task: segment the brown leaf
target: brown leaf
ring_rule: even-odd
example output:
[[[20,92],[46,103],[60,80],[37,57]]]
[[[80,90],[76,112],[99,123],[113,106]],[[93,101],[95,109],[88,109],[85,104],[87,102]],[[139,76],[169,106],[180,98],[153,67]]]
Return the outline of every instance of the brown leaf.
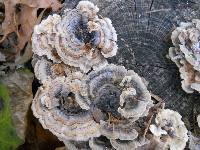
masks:
[[[36,24],[37,18],[37,8],[33,8],[25,5],[22,5],[21,8],[20,16],[19,21],[21,25],[21,26],[18,32],[19,34],[18,41],[18,45],[16,46],[17,50],[19,50],[23,49],[27,41],[28,42],[30,40],[32,32],[33,32],[34,25]]]
[[[14,3],[10,0],[6,0],[4,1],[5,9],[5,18],[3,23],[2,24],[2,28],[4,35],[2,39],[1,38],[0,42],[3,42],[9,33],[16,31],[16,25],[14,24],[15,20],[15,4],[12,4]]]
[[[32,49],[31,42],[28,42],[28,43],[25,47],[24,53],[21,55],[21,53],[17,54],[15,58],[15,64],[21,64],[21,65],[25,63],[31,59],[32,57]]]
[[[57,11],[61,6],[60,2],[57,0],[6,0],[4,1],[5,9],[5,19],[3,23],[2,24],[2,28],[4,35],[0,41],[0,43],[3,42],[10,33],[14,32],[17,34],[18,38],[18,43],[16,46],[17,52],[24,48],[25,44],[30,40],[34,25],[37,23],[37,18],[38,20],[37,14],[37,10],[40,8],[52,8],[53,11]],[[21,8],[20,7],[20,12],[16,13],[16,5],[19,4],[20,4]],[[18,26],[20,26],[19,32],[18,30]]]

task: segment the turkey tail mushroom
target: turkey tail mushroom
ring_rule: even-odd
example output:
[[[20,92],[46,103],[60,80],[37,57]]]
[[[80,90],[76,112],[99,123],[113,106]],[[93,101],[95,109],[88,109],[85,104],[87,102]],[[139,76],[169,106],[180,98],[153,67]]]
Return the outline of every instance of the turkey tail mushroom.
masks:
[[[156,116],[155,121],[156,124],[154,124],[150,125],[150,130],[153,134],[155,137],[153,138],[158,139],[156,140],[161,142],[159,143],[165,143],[162,145],[164,145],[163,149],[166,150],[168,149],[173,150],[183,150],[185,147],[188,140],[188,134],[187,136],[188,131],[185,126],[183,121],[181,120],[182,116],[177,112],[169,109],[161,109]]]
[[[117,48],[117,35],[115,30],[110,19],[108,18],[101,18],[96,14],[99,10],[97,6],[88,1],[81,1],[75,9],[66,9],[61,16],[56,14],[50,16],[35,27],[34,32],[32,37],[33,45],[33,52],[40,56],[47,56],[48,59],[52,60],[57,63],[62,61],[66,64],[71,66],[78,67],[84,72],[87,73],[92,68],[94,69],[105,66],[107,62],[106,58],[116,56]]]
[[[87,109],[92,104],[94,104],[101,109],[107,112],[111,112],[114,115],[121,115],[126,118],[131,118],[136,120],[140,117],[147,115],[149,108],[153,106],[153,102],[152,102],[150,94],[146,87],[145,83],[142,80],[134,71],[130,70],[126,70],[123,66],[119,66],[111,64],[97,70],[91,72],[83,79],[80,92],[76,94],[77,101],[83,109]]]
[[[34,29],[34,31],[32,35],[32,47],[33,53],[39,56],[46,56],[46,57],[54,62],[58,62],[57,63],[61,62],[60,58],[57,53],[55,49],[55,47],[54,38],[57,32],[57,29],[54,27],[61,21],[61,17],[59,15],[55,14],[47,17],[47,19],[43,20],[40,24],[35,26]]]
[[[137,138],[139,134],[137,130],[135,130],[134,122],[140,118],[146,116],[149,110],[153,105],[150,94],[146,87],[145,83],[143,81],[134,71],[125,69],[123,66],[119,66],[112,64],[103,67],[91,72],[82,80],[80,88],[80,92],[76,94],[76,99],[81,108],[89,110],[91,106],[95,106],[100,111],[103,116],[100,121],[100,133],[110,139],[133,140]]]
[[[71,92],[69,82],[65,77],[58,77],[55,79],[46,81],[42,87],[40,87],[33,101],[32,106],[33,113],[39,120],[42,125],[45,129],[48,129],[62,141],[72,140],[83,141],[87,140],[92,137],[96,137],[100,136],[99,128],[101,127],[96,123],[91,115],[88,111],[81,109],[79,105],[77,104],[73,93]]]
[[[171,47],[169,50],[169,56],[172,61],[176,63],[176,64],[179,69],[180,75],[183,80],[181,83],[182,83],[182,87],[184,91],[188,93],[192,93],[195,90],[199,92],[200,92],[200,63],[199,65],[200,59],[200,43],[199,39],[200,33],[200,20],[196,19],[193,19],[192,22],[186,23],[181,23],[180,26],[175,29],[172,33],[171,37],[173,44],[176,47]]]

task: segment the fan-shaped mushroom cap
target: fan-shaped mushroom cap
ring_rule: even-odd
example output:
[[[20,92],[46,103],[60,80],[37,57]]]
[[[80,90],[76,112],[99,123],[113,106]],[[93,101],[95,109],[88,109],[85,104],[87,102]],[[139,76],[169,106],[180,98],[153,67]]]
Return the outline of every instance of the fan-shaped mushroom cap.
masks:
[[[196,137],[191,134],[193,133],[189,133],[189,149],[192,150],[199,150],[200,148],[200,137]]]
[[[94,104],[102,108],[101,109],[108,112],[112,112],[115,115],[121,113],[122,116],[126,118],[131,118],[136,120],[140,117],[146,115],[149,109],[153,105],[152,103],[150,94],[142,80],[134,71],[128,71],[122,66],[118,66],[111,64],[103,68],[90,72],[83,80],[80,92],[76,94],[77,100],[84,109],[89,109],[90,105]]]
[[[66,9],[61,17],[55,14],[50,16],[35,27],[32,39],[33,43],[33,52],[40,56],[47,56],[47,58],[53,60],[53,62],[59,62],[62,60],[65,64],[80,68],[82,71],[87,72],[92,68],[95,69],[107,65],[106,58],[116,55],[117,49],[117,45],[116,43],[117,39],[117,35],[115,30],[110,19],[106,18],[99,18],[97,14],[99,10],[97,6],[88,1],[81,1],[75,9]]]
[[[46,56],[46,57],[54,62],[62,62],[57,54],[56,50],[54,49],[55,45],[54,41],[57,31],[55,27],[61,20],[61,18],[59,15],[55,14],[49,16],[38,25],[37,24],[34,28],[34,31],[32,35],[32,47],[33,53],[38,55],[39,56]]]
[[[105,139],[101,140],[101,137],[97,137],[99,138],[91,138],[89,141],[89,145],[92,150],[113,150],[112,146],[110,144],[109,140],[104,137],[103,138]]]
[[[127,75],[125,76],[120,84],[120,86],[127,87],[125,88],[124,88],[121,95],[120,96],[120,106],[118,109],[118,111],[123,117],[128,118],[135,118],[136,121],[140,116],[145,116],[147,115],[149,110],[153,105],[150,94],[141,77],[140,77],[133,71],[128,70]],[[136,108],[135,106],[136,104]]]
[[[79,149],[84,150],[89,150],[90,149],[89,146],[88,141],[66,141],[64,142],[65,146],[65,149],[63,150],[81,150]]]
[[[126,140],[127,141],[119,140],[110,140],[111,143],[113,147],[117,150],[130,150],[134,149],[135,150],[139,147],[144,145],[148,143],[148,141],[146,140],[139,140],[141,141],[135,140],[130,141]]]
[[[101,134],[105,136],[110,139],[114,139],[127,140],[132,140],[137,138],[138,137],[138,133],[133,127],[132,125],[131,127],[131,122],[129,125],[128,123],[126,124],[121,123],[117,124],[110,124],[107,122],[101,120],[100,122],[101,128],[100,127]]]
[[[156,124],[157,125],[150,125],[150,130],[155,136],[156,137],[161,139],[161,137],[165,137],[165,142],[166,146],[170,148],[170,150],[183,150],[185,147],[188,140],[187,130],[185,126],[183,121],[180,119],[182,118],[180,114],[179,113],[172,110],[166,109],[161,109],[156,116],[155,120]]]
[[[48,60],[43,57],[44,58],[39,59],[35,62],[33,63],[35,63],[34,68],[35,75],[37,79],[41,81],[41,83],[45,83],[48,79],[54,79],[59,76],[63,76],[66,75],[66,71],[67,73],[69,69],[70,71],[70,67],[62,63],[52,63],[52,62]]]
[[[172,61],[175,62],[178,67],[179,67],[180,75],[183,80],[182,83],[182,89],[188,93],[192,93],[196,89],[199,93],[200,91],[200,43],[199,39],[200,35],[200,20],[196,19],[195,19],[191,21],[193,22],[191,23],[181,23],[180,26],[175,29],[172,33],[171,40],[172,38],[173,45],[176,47],[171,47],[169,50],[169,56]]]
[[[37,117],[44,128],[49,130],[61,140],[65,142],[65,141],[70,140],[87,140],[92,137],[97,137],[100,135],[99,128],[100,126],[93,119],[93,118],[89,112],[80,108],[75,99],[70,89],[70,84],[68,80],[64,77],[58,77],[53,80],[47,80],[44,85],[40,87],[33,101],[32,106],[33,114]]]
[[[111,139],[132,140],[137,138],[138,134],[136,130],[132,126],[133,122],[141,117],[146,116],[149,109],[153,105],[150,94],[147,89],[141,78],[133,71],[128,71],[122,66],[118,66],[111,64],[103,68],[90,72],[82,81],[80,89],[80,93],[76,93],[76,99],[80,106],[84,109],[91,109],[91,106],[94,106],[101,110],[101,113],[106,114],[103,116],[110,116],[106,118],[100,119],[101,134]]]
[[[80,10],[81,13],[87,13],[88,14],[88,18],[91,19],[95,18],[93,17],[98,17],[96,15],[98,11],[99,13],[99,8],[89,1],[80,1],[76,8],[79,10]]]
[[[58,26],[57,27],[59,35],[55,38],[55,44],[58,54],[61,58],[62,61],[66,64],[76,67],[78,67],[85,72],[88,72],[91,68],[92,67],[97,67],[101,64],[103,66],[107,63],[106,59],[102,56],[100,52],[96,47],[92,45],[92,41],[90,41],[96,38],[96,37],[95,33],[89,33],[89,32],[87,28],[87,20],[88,20],[87,16],[83,16],[80,11],[79,11],[75,9],[69,11],[63,16],[62,20]]]
[[[35,75],[38,80],[40,80],[41,83],[45,83],[48,79],[55,79],[56,77],[63,76],[67,77],[72,81],[76,80],[76,79],[81,80],[84,76],[85,74],[82,72],[81,72],[79,68],[72,67],[64,64],[65,63],[53,63],[53,62],[49,60],[44,57],[41,57],[34,55],[32,62],[32,65],[34,68]],[[76,81],[76,82],[77,83],[79,81]]]
[[[99,36],[100,37],[96,38],[94,42],[101,50],[102,55],[106,58],[111,57],[116,55],[118,47],[116,43],[117,39],[117,35],[115,30],[110,19],[108,18],[98,19],[100,18],[95,18],[94,21],[90,21],[88,22],[89,32],[96,32],[97,36]]]

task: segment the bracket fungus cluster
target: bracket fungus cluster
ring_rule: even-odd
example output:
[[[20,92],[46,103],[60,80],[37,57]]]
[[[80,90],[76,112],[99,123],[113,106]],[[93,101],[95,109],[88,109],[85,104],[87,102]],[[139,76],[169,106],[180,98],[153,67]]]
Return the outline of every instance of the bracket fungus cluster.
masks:
[[[162,147],[163,150],[168,150],[166,149],[175,150],[183,150],[185,147],[188,140],[188,134],[187,136],[188,131],[185,126],[183,121],[180,119],[182,118],[180,114],[179,113],[169,109],[161,109],[157,114],[155,120],[155,124],[150,125],[150,130],[153,134],[154,135],[154,139],[157,143],[156,147]]]
[[[102,18],[97,15],[99,8],[88,1],[80,1],[76,8],[72,9],[65,9],[60,15],[56,14],[50,15],[39,24],[35,26],[32,37],[33,57],[32,64],[34,68],[35,75],[42,85],[39,88],[33,100],[32,105],[33,114],[40,122],[45,129],[48,129],[62,141],[71,149],[79,149],[78,147],[83,144],[90,149],[115,149],[119,150],[124,149],[141,149],[151,141],[144,136],[144,131],[145,121],[149,114],[150,109],[154,107],[150,92],[147,89],[144,79],[132,70],[128,70],[123,66],[119,66],[112,64],[108,64],[106,58],[115,56],[117,52],[117,34],[109,18]],[[169,110],[166,110],[158,113],[156,120],[156,125],[151,125],[151,130],[154,135],[160,138],[161,134],[170,134],[171,139],[168,143],[171,149],[174,142],[179,143],[182,147],[187,139],[185,126],[183,125],[179,115]],[[166,116],[166,113],[171,113],[173,116]],[[179,139],[179,134],[184,137]]]
[[[200,20],[196,19],[195,19],[191,22],[185,23],[181,23],[180,26],[175,29],[172,33],[172,34],[171,38],[174,46],[169,49],[169,56],[172,61],[176,63],[176,64],[179,68],[180,75],[183,81],[182,82],[182,87],[184,91],[188,93],[192,93],[195,90],[199,92],[200,92]]]
[[[33,50],[34,54],[41,56],[46,56],[47,58],[55,63],[59,63],[62,62],[66,64],[71,66],[80,68],[85,73],[92,69],[93,69],[105,66],[107,63],[106,58],[115,56],[118,48],[116,43],[117,39],[117,35],[115,30],[110,19],[108,18],[102,18],[97,15],[98,10],[99,11],[98,7],[90,2],[86,1],[81,1],[75,9],[65,9],[61,15],[54,14],[49,16],[38,25],[35,26],[33,36],[32,34]]]

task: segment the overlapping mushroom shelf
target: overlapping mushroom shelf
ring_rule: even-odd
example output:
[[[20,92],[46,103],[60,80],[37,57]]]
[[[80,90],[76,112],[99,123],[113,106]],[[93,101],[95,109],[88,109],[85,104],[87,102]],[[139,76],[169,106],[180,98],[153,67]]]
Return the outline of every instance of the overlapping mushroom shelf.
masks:
[[[62,16],[55,14],[48,16],[48,18],[42,21],[39,25],[35,26],[34,31],[32,38],[33,46],[33,51],[35,55],[46,57],[55,63],[59,63],[62,62],[66,64],[71,66],[80,68],[83,72],[87,72],[93,68],[93,69],[105,66],[107,63],[106,58],[116,55],[117,49],[117,45],[116,43],[117,39],[117,35],[115,30],[110,19],[108,18],[101,18],[96,14],[99,10],[98,7],[91,3],[86,1],[83,1],[78,4],[76,8],[71,10],[67,9],[63,12]]]
[[[199,40],[200,34],[200,20],[196,19],[195,19],[191,21],[193,22],[188,22],[186,23],[182,22],[179,27],[176,28],[173,32],[171,37],[174,47],[169,48],[169,55],[171,60],[176,63],[176,64],[179,69],[180,75],[182,79],[182,87],[185,92],[190,93],[194,92],[194,90],[200,92],[200,44]]]
[[[32,38],[33,52],[34,53],[32,63],[36,78],[40,81],[42,85],[38,90],[32,102],[32,108],[34,116],[38,118],[43,127],[49,130],[62,141],[63,141],[68,149],[77,149],[80,144],[92,149],[141,149],[156,140],[169,146],[169,144],[157,139],[157,132],[162,130],[157,129],[160,124],[151,126],[152,131],[151,138],[147,139],[144,135],[144,127],[146,124],[145,120],[148,115],[150,110],[154,105],[150,93],[147,89],[146,81],[132,70],[127,70],[124,66],[120,66],[113,64],[109,64],[106,59],[107,58],[115,56],[117,52],[117,35],[110,19],[98,16],[99,8],[88,1],[80,1],[76,8],[63,10],[62,15],[54,14],[49,16],[38,25],[35,26]],[[183,141],[183,145],[187,142],[187,136]],[[166,133],[163,129],[161,134]]]

